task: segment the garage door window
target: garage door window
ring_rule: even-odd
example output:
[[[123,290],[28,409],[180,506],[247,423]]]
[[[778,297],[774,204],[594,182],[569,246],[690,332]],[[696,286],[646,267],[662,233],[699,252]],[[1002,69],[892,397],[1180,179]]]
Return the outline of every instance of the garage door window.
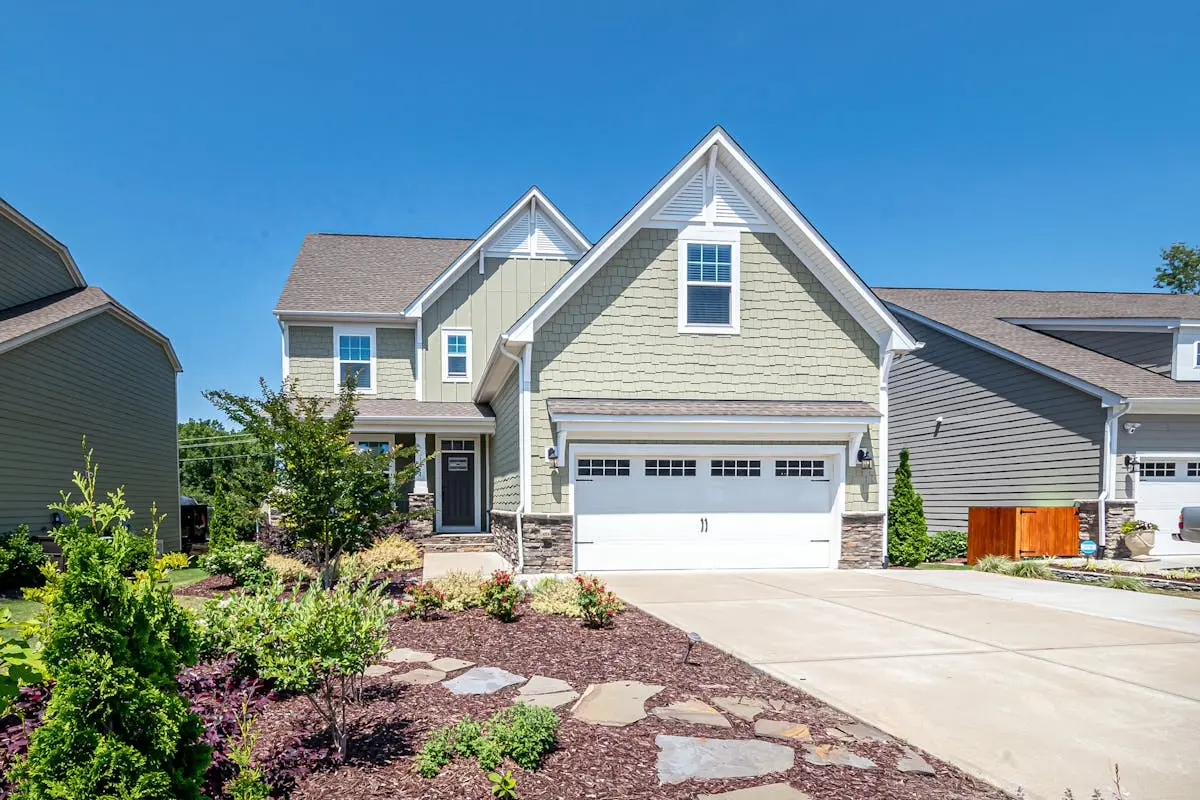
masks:
[[[804,460],[776,460],[775,464],[776,470],[776,477],[815,477],[820,478],[825,477],[825,460]]]
[[[1173,462],[1153,461],[1143,462],[1141,469],[1141,476],[1145,478],[1172,478],[1176,476],[1176,464]]]
[[[761,460],[711,460],[711,475],[715,477],[759,477],[761,473]]]
[[[577,473],[578,477],[623,476],[630,476],[630,459],[579,459],[577,463]]]
[[[655,477],[688,477],[696,475],[696,459],[646,459],[645,464],[645,475]]]
[[[1187,462],[1187,476],[1191,478],[1200,477],[1200,462]]]

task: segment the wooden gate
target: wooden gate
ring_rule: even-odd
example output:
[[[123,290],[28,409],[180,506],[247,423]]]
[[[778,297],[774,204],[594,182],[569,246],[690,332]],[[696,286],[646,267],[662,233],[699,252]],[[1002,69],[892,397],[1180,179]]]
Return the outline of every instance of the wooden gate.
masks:
[[[968,563],[973,564],[983,555],[1003,555],[1015,560],[1036,556],[1071,556],[1079,553],[1079,525],[1078,510],[1074,507],[973,507],[969,509],[968,532]]]

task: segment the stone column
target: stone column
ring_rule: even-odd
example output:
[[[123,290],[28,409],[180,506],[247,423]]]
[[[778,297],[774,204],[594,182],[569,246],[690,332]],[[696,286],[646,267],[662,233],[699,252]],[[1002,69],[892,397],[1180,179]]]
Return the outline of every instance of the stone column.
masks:
[[[427,538],[433,534],[434,522],[434,510],[435,502],[434,495],[427,492],[421,493],[413,492],[408,495],[409,513],[424,512],[419,516],[409,519],[409,528],[412,533],[412,538],[419,540]]]
[[[884,514],[879,512],[850,512],[842,514],[841,539],[841,554],[838,567],[842,569],[879,569],[883,567],[884,553],[883,545],[884,529]]]

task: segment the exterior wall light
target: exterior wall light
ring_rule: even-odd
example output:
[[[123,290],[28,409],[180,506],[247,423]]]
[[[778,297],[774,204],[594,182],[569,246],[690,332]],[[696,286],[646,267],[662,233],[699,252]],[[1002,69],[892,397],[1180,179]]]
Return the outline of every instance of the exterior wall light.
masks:
[[[1123,426],[1126,433],[1132,435],[1141,427],[1142,423],[1138,422],[1126,422]]]
[[[867,449],[859,449],[857,452],[857,461],[859,465],[866,467],[870,467],[873,462],[872,454]]]

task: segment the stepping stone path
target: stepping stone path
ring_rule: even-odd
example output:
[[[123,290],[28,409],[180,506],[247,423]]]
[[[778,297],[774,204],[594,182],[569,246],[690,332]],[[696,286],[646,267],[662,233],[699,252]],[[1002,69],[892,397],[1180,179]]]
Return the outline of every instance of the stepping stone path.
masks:
[[[696,796],[696,800],[812,800],[811,796],[785,783],[775,783],[744,789],[734,790],[717,794],[701,794]]]
[[[804,761],[817,766],[849,766],[861,769],[873,769],[876,765],[872,760],[857,755],[840,745],[804,745],[805,752]]]
[[[890,743],[892,740],[890,736],[876,728],[865,724],[855,723],[843,724],[834,729],[830,729],[831,734],[838,738],[847,738],[854,741],[863,742],[871,742]],[[839,732],[845,736],[837,736],[834,731]]]
[[[905,748],[902,756],[897,763],[897,769],[902,772],[919,774],[932,776],[936,774],[934,768],[924,759],[920,755],[908,748]]]
[[[580,696],[567,682],[557,679],[539,675],[535,675],[520,689],[514,702],[522,702],[529,705],[553,708],[557,708],[575,700]]]
[[[474,667],[456,678],[444,681],[442,685],[455,695],[472,695],[491,694],[513,685],[526,682],[526,678],[495,667]]]
[[[786,721],[764,718],[756,721],[754,727],[754,734],[761,736],[796,741],[811,741],[812,737],[810,729],[807,725]]]
[[[719,707],[743,720],[752,722],[759,715],[766,712],[766,701],[750,697],[717,697],[712,700]]]
[[[661,718],[681,722],[728,728],[733,726],[719,711],[698,699],[686,700],[659,707],[653,709],[651,713]]]
[[[445,673],[440,671],[427,668],[417,668],[405,673],[393,676],[393,680],[399,683],[410,685],[431,685],[444,681],[447,677]]]
[[[391,651],[384,656],[384,661],[395,663],[404,663],[408,662],[427,663],[432,662],[435,658],[435,654],[426,652],[418,651],[406,648],[398,648]]]
[[[659,735],[654,739],[660,749],[657,762],[657,773],[661,784],[677,783],[689,780],[753,777],[789,770],[794,766],[795,754],[791,747],[754,740],[699,738]]]
[[[620,681],[601,684],[589,685],[582,696],[572,709],[573,716],[583,722],[612,727],[623,727],[645,718],[646,714],[644,706],[646,701],[666,687],[646,684],[634,681]]]
[[[385,675],[392,672],[394,668],[385,665],[378,664],[368,666],[363,673],[365,677],[375,677]]]
[[[476,664],[473,662],[450,657],[443,657],[429,662],[429,666],[433,669],[448,673],[454,672],[472,667]]]

